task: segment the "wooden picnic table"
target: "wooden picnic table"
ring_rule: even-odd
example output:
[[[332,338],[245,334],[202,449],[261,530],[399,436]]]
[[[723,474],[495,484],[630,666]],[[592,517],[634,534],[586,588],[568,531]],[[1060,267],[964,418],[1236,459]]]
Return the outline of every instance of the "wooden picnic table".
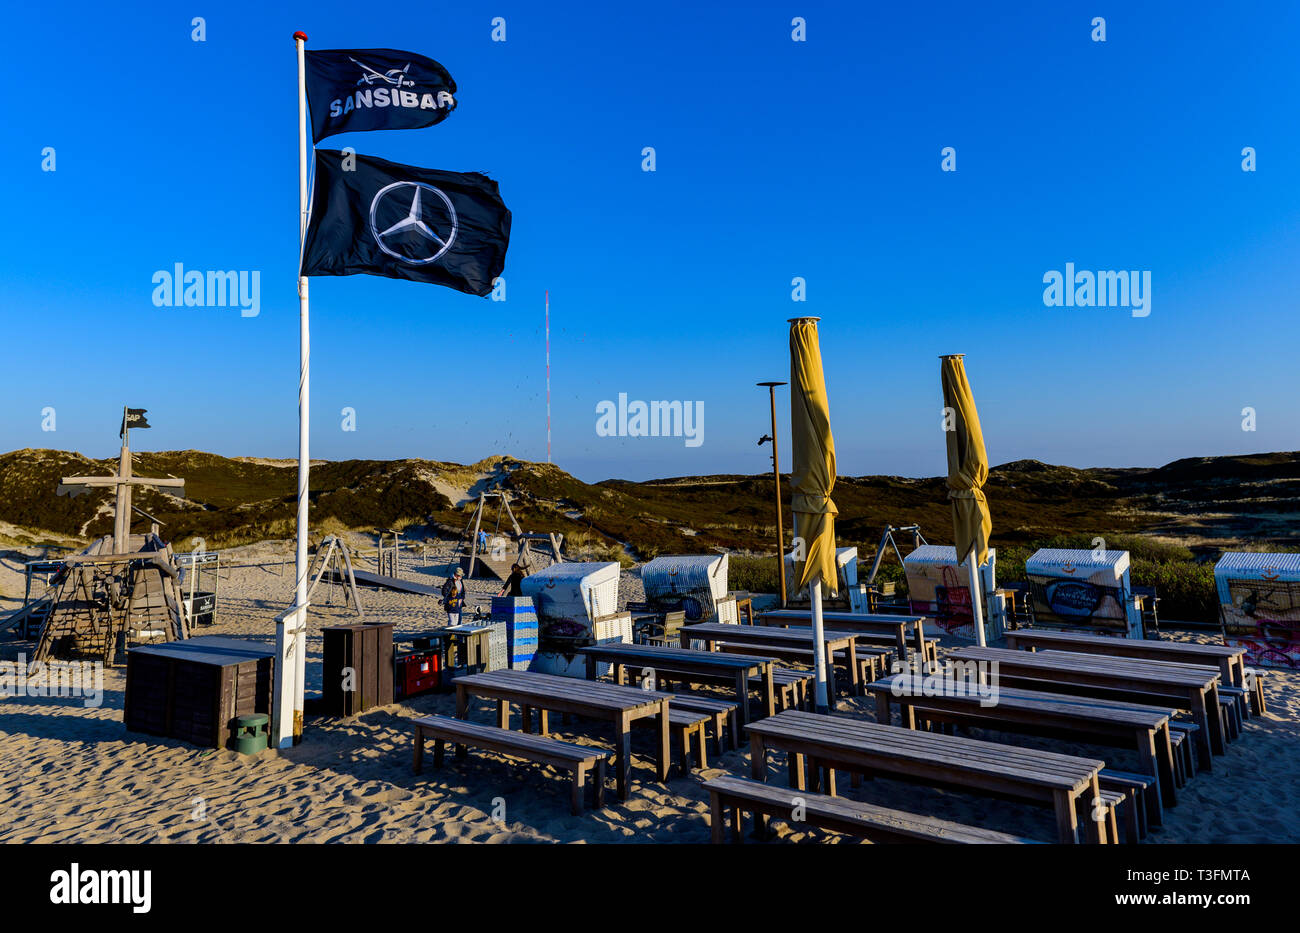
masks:
[[[625,667],[630,666],[653,668],[655,672],[670,675],[693,682],[734,684],[738,706],[737,717],[741,725],[749,721],[749,678],[754,675],[762,679],[762,703],[767,717],[775,713],[775,696],[773,680],[773,658],[660,646],[609,643],[580,648],[578,652],[586,657],[588,679],[595,680],[597,663],[608,663],[614,666],[614,683],[624,685]]]
[[[871,614],[844,612],[823,612],[823,622],[838,630],[890,635],[895,637],[900,661],[906,664],[909,650],[907,637],[909,629],[913,632],[915,647],[919,655],[924,657],[924,617],[880,614]],[[762,625],[785,627],[793,625],[802,626],[811,625],[811,611],[787,610],[770,610],[759,615]]]
[[[506,669],[458,677],[453,680],[456,691],[456,719],[467,719],[469,695],[497,700],[498,726],[509,729],[510,703],[520,704],[523,732],[531,732],[532,709],[539,711],[539,735],[548,734],[547,711],[554,711],[612,722],[615,730],[615,766],[617,789],[620,799],[627,799],[629,786],[632,724],[640,718],[658,717],[657,777],[660,782],[666,781],[670,764],[669,701],[667,695],[657,695],[635,688],[546,674]]]
[[[751,743],[751,777],[765,781],[769,748],[789,753],[791,782],[796,789],[805,789],[805,757],[810,761],[814,781],[820,767],[828,768],[828,793],[834,796],[833,771],[836,767],[853,773],[886,775],[997,796],[1007,796],[1055,808],[1059,840],[1063,843],[1079,842],[1078,804],[1100,798],[1099,774],[1105,762],[1001,744],[795,710],[788,710],[747,726]],[[1104,822],[1088,819],[1088,836],[1095,842],[1109,842]]]
[[[926,719],[965,723],[998,730],[1059,736],[1074,740],[1096,741],[1137,748],[1143,773],[1156,778],[1156,792],[1150,814],[1155,824],[1161,823],[1160,808],[1176,804],[1175,766],[1168,722],[1176,711],[1172,708],[998,686],[995,703],[990,703],[991,695],[981,696],[976,686],[954,677],[941,682],[907,673],[886,677],[867,686],[876,699],[878,723],[891,723],[891,702],[898,705],[903,728],[917,729],[917,711]]]
[[[1223,684],[1245,688],[1245,648],[1202,644],[1109,637],[1065,632],[1034,630],[1018,630],[1005,635],[1007,646],[1013,649],[1061,649],[1075,652],[1173,662],[1179,662],[1219,667]]]
[[[707,652],[712,650],[720,643],[735,643],[779,650],[784,648],[809,651],[813,649],[811,628],[784,629],[775,627],[713,623],[702,623],[682,628],[683,647],[692,640],[704,641]],[[836,651],[846,650],[852,693],[861,695],[861,682],[856,649],[857,632],[823,631],[823,640],[828,682],[828,693],[832,703],[837,695],[834,670],[834,655]]]
[[[1190,712],[1198,727],[1196,734],[1199,761],[1206,770],[1212,770],[1212,754],[1224,754],[1224,735],[1218,696],[1218,669],[1153,661],[1057,651],[1032,652],[971,646],[957,649],[949,656],[954,659],[998,664],[998,676],[1016,679],[1011,685],[1043,690],[1043,684],[1066,685],[1086,694],[1112,698],[1117,694],[1144,704],[1154,698]]]

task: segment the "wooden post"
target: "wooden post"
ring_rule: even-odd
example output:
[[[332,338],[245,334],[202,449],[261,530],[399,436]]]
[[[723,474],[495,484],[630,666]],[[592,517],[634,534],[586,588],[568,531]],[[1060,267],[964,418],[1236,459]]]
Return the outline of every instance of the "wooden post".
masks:
[[[767,382],[758,384],[769,388],[771,416],[771,436],[773,448],[772,457],[775,488],[776,520],[778,543],[777,557],[780,604],[783,609],[787,606],[787,591],[784,570],[783,520],[781,504],[781,493],[778,437],[776,424],[775,387],[787,384],[782,382]]]

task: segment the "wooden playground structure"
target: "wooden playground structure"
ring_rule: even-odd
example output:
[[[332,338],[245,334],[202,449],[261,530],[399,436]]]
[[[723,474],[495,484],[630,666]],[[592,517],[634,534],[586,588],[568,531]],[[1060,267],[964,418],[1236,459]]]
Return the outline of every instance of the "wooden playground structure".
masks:
[[[101,489],[114,490],[114,534],[99,538],[81,551],[59,559],[36,561],[28,565],[24,606],[0,623],[0,628],[15,629],[23,636],[38,628],[32,662],[73,656],[97,659],[111,666],[118,650],[131,641],[186,639],[190,634],[188,611],[179,585],[180,575],[172,548],[158,536],[160,522],[131,505],[134,486],[152,486],[177,497],[183,495],[184,480],[176,477],[152,478],[134,476],[129,441],[129,428],[148,428],[144,409],[124,408],[118,471],[110,476],[75,476],[62,478],[56,494],[77,496]],[[129,531],[132,511],[151,519],[149,533],[135,536]],[[33,599],[30,583],[33,573],[47,574],[48,587]]]
[[[564,535],[556,533],[523,532],[504,492],[480,492],[475,509],[458,541],[454,552],[467,577],[494,577],[504,582],[509,576],[513,564],[520,564],[528,575],[563,560],[561,549]],[[490,536],[483,527],[488,498],[497,498],[498,505],[494,529]],[[501,528],[503,517],[509,520],[509,531],[503,535]]]

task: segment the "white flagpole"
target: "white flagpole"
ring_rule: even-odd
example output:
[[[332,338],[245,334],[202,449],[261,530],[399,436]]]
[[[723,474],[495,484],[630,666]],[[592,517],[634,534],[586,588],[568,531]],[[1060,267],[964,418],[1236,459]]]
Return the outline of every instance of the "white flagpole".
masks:
[[[298,279],[300,307],[299,451],[296,532],[295,577],[295,601],[290,610],[277,619],[277,657],[275,711],[273,726],[274,740],[278,748],[290,747],[302,738],[305,677],[305,635],[307,600],[307,560],[309,457],[309,369],[310,347],[308,279],[300,275]],[[308,213],[307,122],[305,76],[305,32],[294,32],[297,57],[299,126],[300,253],[305,236]]]

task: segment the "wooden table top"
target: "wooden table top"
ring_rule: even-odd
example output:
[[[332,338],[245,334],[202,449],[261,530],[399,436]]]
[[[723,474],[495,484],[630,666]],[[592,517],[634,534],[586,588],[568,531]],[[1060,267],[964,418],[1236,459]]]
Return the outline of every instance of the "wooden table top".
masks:
[[[876,613],[862,613],[827,611],[823,613],[823,622],[870,623],[892,626],[899,625],[912,625],[924,623],[926,617],[913,615],[899,615]],[[770,610],[759,614],[759,618],[771,618],[785,620],[811,620],[811,612],[804,610]]]
[[[1124,639],[1062,632],[1027,630],[1022,629],[1007,633],[1007,638],[1026,643],[1097,647],[1121,653],[1131,650],[1135,654],[1167,654],[1171,656],[1185,655],[1191,657],[1233,658],[1245,654],[1246,649],[1242,647],[1135,639]]]
[[[1169,663],[1158,661],[1056,651],[1028,652],[1010,649],[963,647],[951,652],[951,659],[996,662],[1000,668],[1065,675],[1077,674],[1123,680],[1139,683],[1205,687],[1220,677],[1217,668]]]
[[[763,626],[740,625],[721,623],[703,623],[684,627],[680,633],[682,639],[705,638],[755,644],[789,645],[810,646],[812,639],[812,629],[800,627],[792,629]],[[841,647],[859,636],[858,632],[835,631],[825,630],[823,634],[823,642],[833,647]]]
[[[638,688],[527,671],[500,670],[458,677],[453,680],[454,685],[467,687],[471,692],[507,695],[520,700],[551,700],[562,699],[568,703],[585,705],[591,708],[609,712],[643,711],[656,712],[664,700]]]
[[[895,770],[917,776],[932,776],[942,781],[978,785],[984,780],[1052,790],[1082,792],[1104,766],[1103,761],[1037,750],[790,709],[746,726],[749,731],[765,739],[819,746],[831,760],[838,754],[859,761],[894,764]]]
[[[996,719],[1002,709],[1042,714],[1046,718],[1067,718],[1082,721],[1158,729],[1177,711],[1171,708],[1013,688],[999,687],[996,706],[981,706],[982,697],[963,682],[957,681],[958,687],[966,687],[966,691],[947,690],[939,697],[929,696],[924,689],[926,678],[907,673],[884,678],[867,685],[867,689],[876,694],[886,694],[899,700],[920,707],[933,703],[951,707],[968,706],[986,717]]]
[[[672,665],[700,667],[728,671],[743,671],[773,663],[772,658],[753,655],[735,654],[662,646],[609,643],[579,648],[577,653],[602,660],[629,661],[646,661],[667,670]]]

